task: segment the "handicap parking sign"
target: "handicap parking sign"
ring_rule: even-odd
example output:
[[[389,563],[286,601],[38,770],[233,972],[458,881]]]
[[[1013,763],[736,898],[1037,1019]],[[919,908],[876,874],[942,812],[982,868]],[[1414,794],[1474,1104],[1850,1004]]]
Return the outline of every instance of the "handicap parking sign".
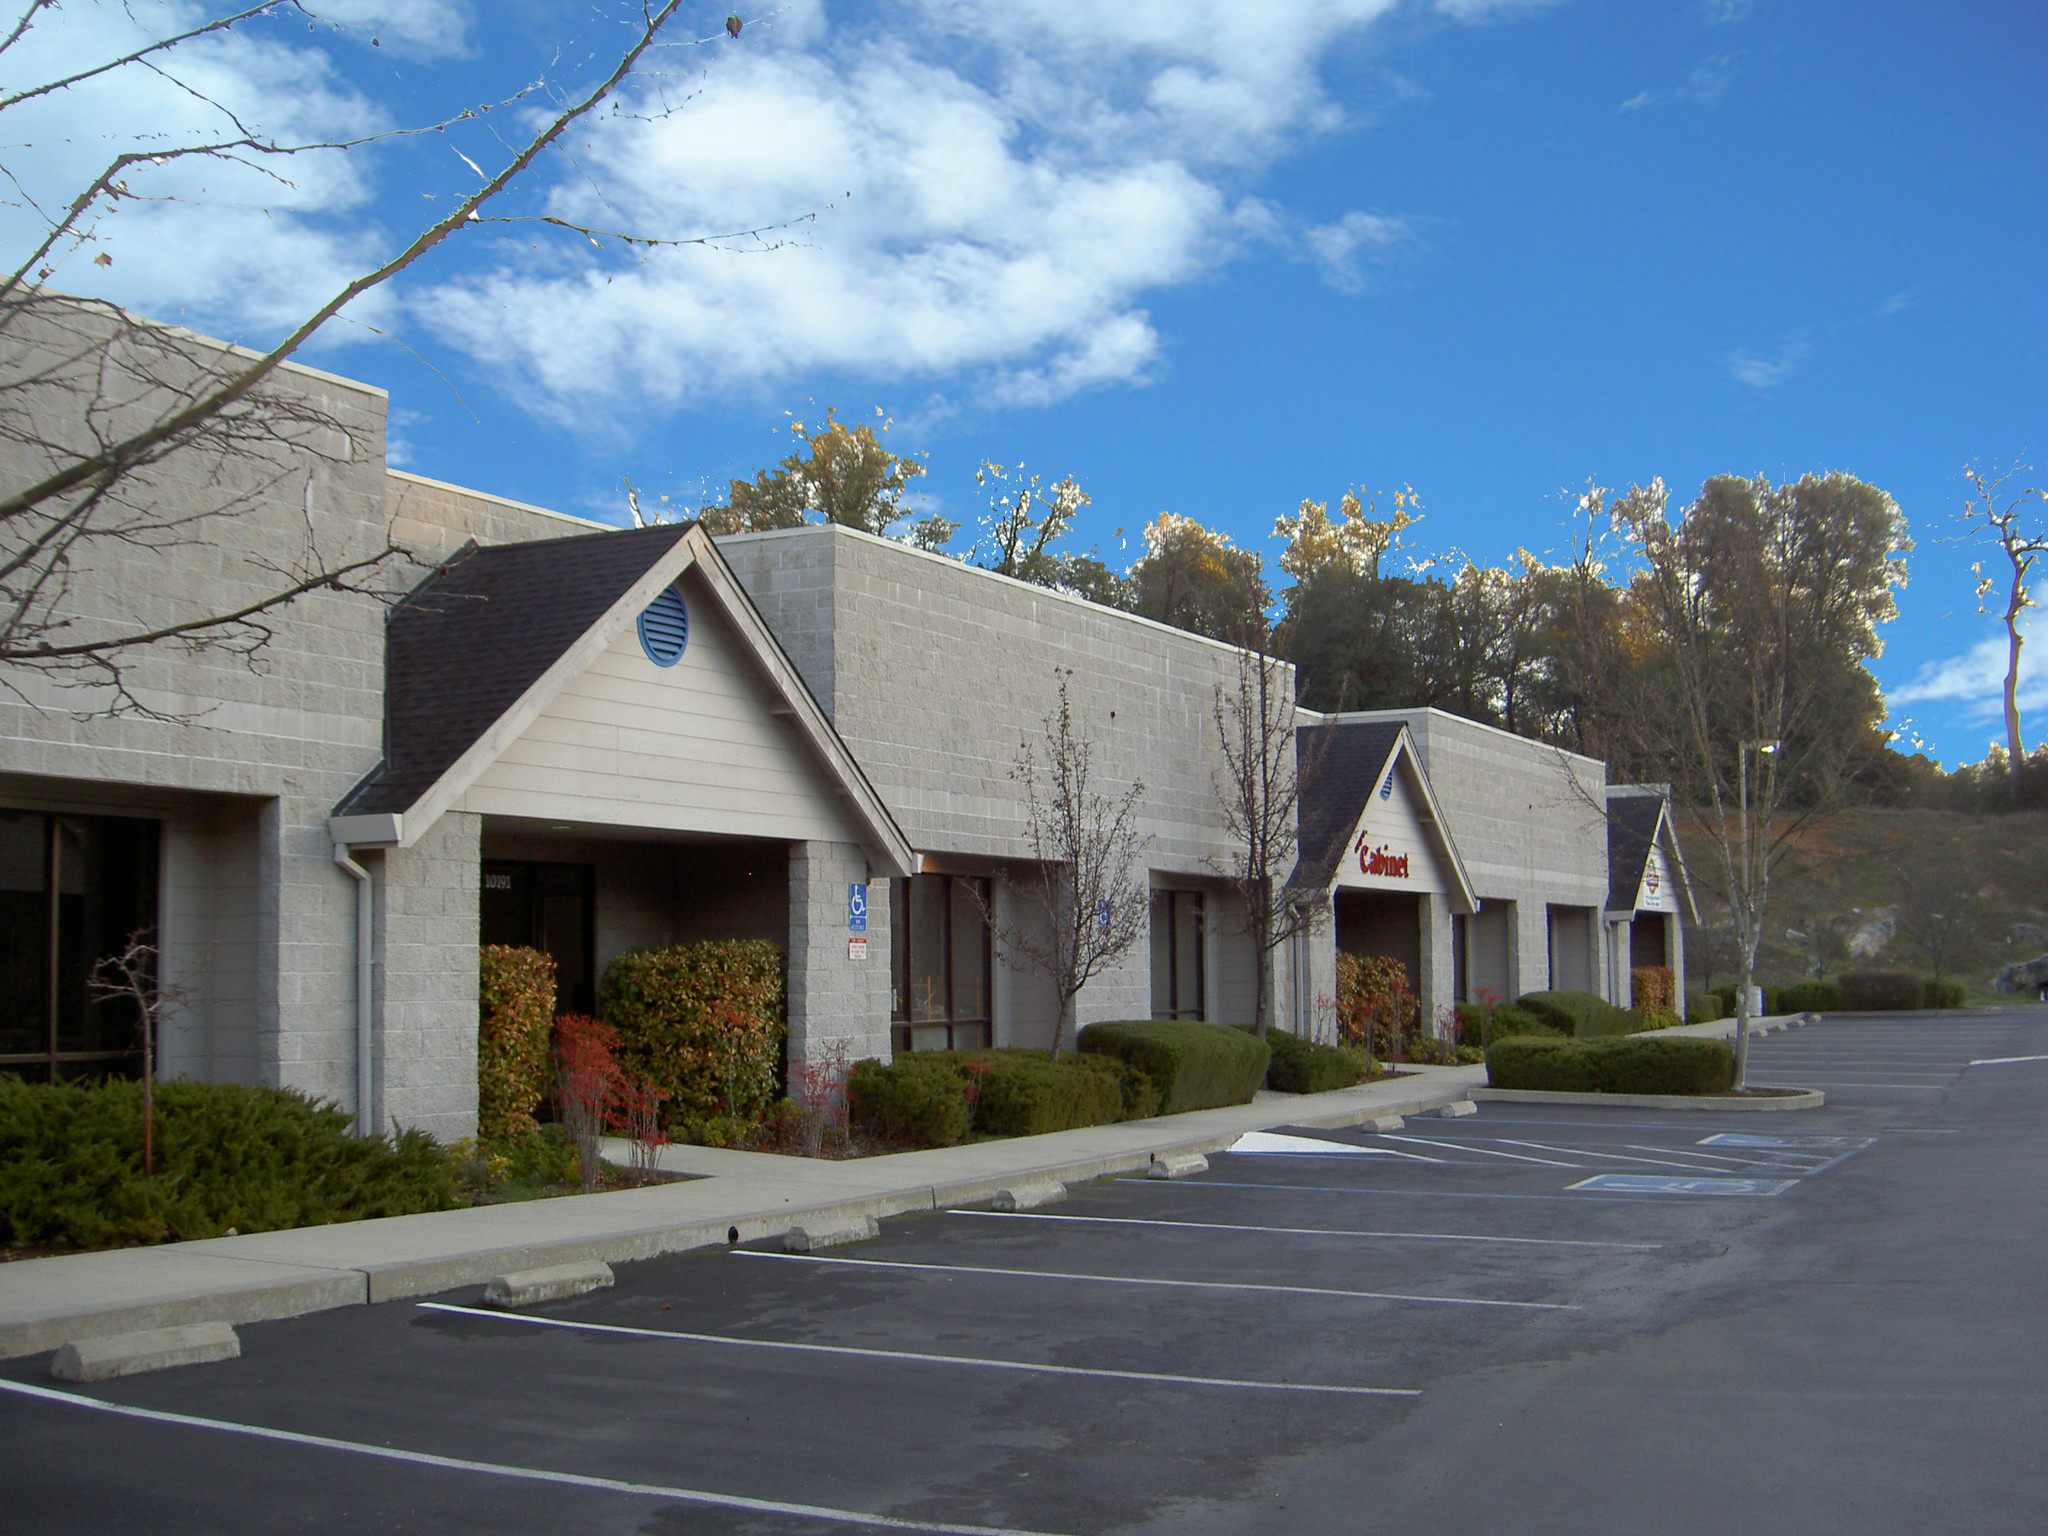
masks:
[[[863,882],[854,882],[849,885],[849,931],[855,933],[865,933],[868,927],[867,914],[867,885]]]

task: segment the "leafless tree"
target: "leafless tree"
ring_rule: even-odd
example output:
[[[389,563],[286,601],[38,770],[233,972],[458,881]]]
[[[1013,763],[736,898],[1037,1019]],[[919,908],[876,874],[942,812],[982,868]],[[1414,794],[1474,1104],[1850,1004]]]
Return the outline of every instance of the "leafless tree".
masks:
[[[2020,805],[2025,763],[2017,695],[2023,643],[2022,622],[2025,612],[2036,605],[2030,586],[2034,567],[2048,555],[2048,522],[2041,509],[2048,504],[2048,491],[2031,486],[2012,494],[2004,489],[2014,476],[2026,472],[2028,466],[2016,465],[2002,473],[1985,474],[1972,465],[1965,468],[1965,475],[1975,492],[1962,515],[1969,539],[1988,538],[1997,545],[2006,562],[2002,575],[1987,574],[1981,561],[1974,564],[1980,610],[2002,581],[2006,588],[2001,616],[2008,635],[2008,659],[2002,695],[2007,738],[2007,764],[2012,804]]]
[[[542,78],[496,106],[551,101],[554,111],[532,133],[498,134],[503,163],[397,250],[332,293],[275,345],[260,353],[222,345],[45,286],[69,257],[82,260],[126,204],[178,200],[151,187],[161,168],[192,162],[259,173],[284,187],[297,159],[445,130],[493,111],[487,104],[439,121],[346,140],[283,142],[249,126],[180,71],[181,45],[239,39],[282,13],[320,22],[311,0],[270,0],[228,11],[62,77],[0,91],[0,113],[128,73],[168,79],[218,113],[224,132],[183,142],[155,138],[118,154],[61,206],[21,201],[41,227],[11,271],[0,272],[0,447],[15,466],[0,490],[0,683],[21,696],[28,675],[94,691],[89,713],[155,713],[132,693],[125,670],[139,655],[168,643],[256,658],[281,610],[315,590],[376,592],[379,574],[405,553],[397,546],[341,548],[323,528],[313,482],[320,465],[347,463],[370,449],[283,365],[349,305],[413,266],[453,236],[489,225],[544,224],[604,249],[723,243],[767,232],[668,238],[580,225],[549,214],[508,212],[501,195],[546,153],[566,153],[562,135],[608,99],[658,45],[681,0],[635,7],[626,42],[597,81],[566,94]],[[255,551],[231,602],[214,593],[144,603],[110,591],[100,566],[126,552],[158,553],[190,545],[237,546],[225,523],[280,495],[305,502],[305,528],[295,547]],[[31,0],[0,41],[0,58],[58,10],[54,0]],[[737,38],[736,19],[698,44]],[[681,107],[658,102],[653,115],[668,116]]]
[[[1906,860],[1899,869],[1898,899],[1895,909],[1896,926],[1920,949],[1929,965],[1935,985],[1935,1005],[1939,1007],[1939,987],[1959,945],[1967,945],[1977,934],[1986,912],[1982,872],[1966,854],[1966,850],[1957,847],[1952,856]]]
[[[153,1097],[156,1044],[163,1010],[178,1000],[173,989],[160,986],[158,979],[158,953],[151,930],[143,929],[130,934],[121,952],[97,960],[88,978],[88,996],[92,1001],[132,1005],[136,1014],[141,1050],[143,1172],[146,1178],[153,1173]]]
[[[1044,717],[1041,739],[1024,743],[1011,776],[1024,787],[1032,864],[1026,872],[1005,872],[1004,885],[1038,912],[1044,924],[1008,921],[993,924],[1008,962],[1041,975],[1056,991],[1058,1008],[1051,1054],[1057,1060],[1079,991],[1149,931],[1150,895],[1139,863],[1149,839],[1138,831],[1137,811],[1145,788],[1134,780],[1119,797],[1104,796],[1093,783],[1093,742],[1077,730],[1069,692],[1070,670],[1060,669],[1057,706]]]
[[[1218,870],[1234,884],[1244,905],[1244,925],[1253,949],[1255,988],[1253,1024],[1255,1035],[1266,1037],[1274,951],[1298,935],[1318,927],[1327,914],[1327,902],[1289,901],[1285,887],[1297,858],[1300,790],[1304,777],[1312,778],[1316,765],[1299,763],[1296,752],[1296,706],[1291,669],[1260,643],[1239,647],[1237,687],[1217,686],[1212,710],[1223,758],[1215,777],[1216,796],[1233,846],[1233,859]]]

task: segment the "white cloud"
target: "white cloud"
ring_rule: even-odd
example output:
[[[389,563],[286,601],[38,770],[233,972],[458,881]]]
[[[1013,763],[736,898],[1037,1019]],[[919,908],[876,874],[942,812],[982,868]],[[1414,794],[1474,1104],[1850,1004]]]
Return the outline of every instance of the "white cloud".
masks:
[[[1711,26],[1732,24],[1744,20],[1754,8],[1754,0],[1704,0],[1704,15],[1706,23]]]
[[[628,409],[673,406],[829,369],[881,380],[964,378],[970,391],[998,404],[1042,404],[1103,384],[1143,382],[1161,365],[1161,342],[1144,309],[1145,295],[1190,280],[1251,246],[1300,240],[1333,284],[1356,290],[1370,254],[1406,236],[1401,221],[1362,212],[1292,237],[1284,214],[1230,187],[1294,142],[1343,119],[1321,90],[1316,61],[1335,39],[1389,11],[1393,0],[1307,0],[1255,10],[1221,0],[1171,0],[1093,8],[1026,0],[926,0],[925,26],[725,57],[686,112],[667,120],[607,119],[581,153],[592,180],[558,185],[548,211],[561,218],[644,231],[746,230],[831,206],[767,255],[695,248],[657,252],[632,268],[514,261],[423,294],[417,311],[437,333],[511,377],[535,407],[583,420],[597,401]]]
[[[1784,384],[1811,350],[1807,342],[1796,339],[1780,347],[1773,357],[1761,357],[1747,350],[1737,350],[1728,359],[1729,372],[1738,382],[1755,389],[1772,389]]]
[[[236,335],[244,325],[274,335],[345,284],[368,252],[370,233],[359,220],[370,191],[361,157],[332,151],[268,158],[243,150],[233,158],[194,157],[132,167],[123,179],[134,196],[86,225],[92,238],[81,247],[60,246],[50,264],[54,285],[115,299],[142,312]],[[0,208],[0,243],[22,260],[49,227],[35,210],[60,211],[120,153],[237,139],[246,127],[281,143],[325,141],[371,133],[387,125],[383,113],[339,79],[324,51],[277,42],[274,33],[201,38],[159,57],[160,70],[123,69],[8,110],[6,166],[25,198]],[[188,4],[82,0],[30,32],[8,55],[11,83],[59,79],[205,19]]]
[[[1680,85],[1664,90],[1643,89],[1619,104],[1618,112],[1630,113],[1654,107],[1691,105],[1711,108],[1721,100],[1735,79],[1738,53],[1719,53],[1710,57],[1692,70]]]
[[[1977,642],[1958,655],[1925,664],[1911,683],[1886,693],[1889,705],[1931,700],[1949,700],[1966,704],[1971,719],[1992,719],[2002,714],[2004,684],[2008,661],[2008,640],[2002,632]],[[2048,604],[2048,582],[2041,582],[2031,590],[2035,607],[2022,613],[2020,627],[2024,639],[2016,698],[2022,710],[2048,710],[2048,634],[2038,620]]]
[[[308,0],[309,13],[351,29],[358,42],[394,48],[403,56],[434,58],[458,56],[469,52],[469,30],[473,17],[467,0]]]
[[[514,227],[493,245],[477,230],[404,289],[374,295],[361,318],[421,325],[478,359],[530,407],[576,422],[616,421],[742,390],[770,394],[813,371],[915,383],[950,398],[1033,404],[1155,376],[1164,358],[1149,299],[1255,249],[1305,256],[1337,287],[1357,291],[1374,256],[1409,237],[1407,222],[1362,211],[1310,228],[1248,193],[1271,163],[1313,137],[1366,120],[1323,89],[1323,61],[1402,5],[1402,0],[1135,0],[1095,8],[1058,0],[919,0],[842,21],[816,0],[800,0],[748,27],[740,43],[666,53],[621,99],[628,111],[579,124],[570,165],[559,157],[536,166],[524,206],[595,227],[669,236],[770,229],[716,246],[602,252]],[[293,161],[291,187],[218,163],[152,169],[135,190],[186,202],[130,202],[53,281],[226,335],[275,335],[391,246],[379,216],[404,233],[435,206],[372,179],[394,156],[363,151]],[[268,137],[321,140],[386,127],[386,115],[342,73],[389,55],[440,58],[496,44],[471,0],[312,0],[334,29],[283,24],[178,50],[175,73]],[[163,131],[173,143],[218,130],[225,116],[168,81],[133,73],[10,115],[11,138],[35,144],[34,195],[60,201],[114,152]],[[78,0],[23,44],[45,72],[200,16],[191,0]],[[1440,12],[1473,22],[1535,9],[1525,0],[1435,0]],[[0,237],[20,243],[25,220],[0,214]],[[114,260],[105,272],[82,264],[102,250]]]
[[[1409,241],[1414,234],[1410,225],[1400,218],[1353,210],[1334,223],[1310,227],[1303,235],[1304,244],[1326,283],[1342,292],[1361,293],[1367,285],[1367,267],[1372,260]]]

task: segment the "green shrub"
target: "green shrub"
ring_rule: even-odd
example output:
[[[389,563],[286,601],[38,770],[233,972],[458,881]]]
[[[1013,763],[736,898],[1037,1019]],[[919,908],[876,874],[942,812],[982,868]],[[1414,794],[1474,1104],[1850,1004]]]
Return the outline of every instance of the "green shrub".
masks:
[[[555,966],[551,956],[528,947],[484,946],[480,950],[478,1058],[478,1132],[485,1139],[509,1139],[536,1126],[534,1110],[548,1094],[552,1078],[549,1047],[556,992]]]
[[[1485,1054],[1490,1087],[1569,1092],[1690,1095],[1724,1092],[1733,1084],[1734,1055],[1728,1042],[1658,1035],[1571,1041],[1552,1038],[1511,1038],[1496,1041]]]
[[[1553,1029],[1580,1039],[1600,1038],[1637,1032],[1645,1026],[1642,1016],[1631,1010],[1620,1009],[1591,993],[1566,990],[1550,990],[1522,995],[1516,1006],[1523,1011],[1533,1014]]]
[[[1517,1036],[1555,1036],[1569,1039],[1568,1031],[1553,1026],[1547,1019],[1532,1011],[1516,1005],[1506,1004],[1494,1007],[1492,1018],[1491,1040]]]
[[[1787,986],[1769,989],[1767,1005],[1769,1013],[1780,1015],[1810,1012],[1833,1012],[1842,1009],[1842,989],[1837,983],[1824,980],[1807,980]]]
[[[1686,1023],[1693,1024],[1711,1022],[1727,1016],[1717,992],[1698,992],[1689,995],[1686,1008]]]
[[[1118,1118],[1127,1121],[1151,1118],[1160,1112],[1161,1097],[1157,1087],[1147,1073],[1116,1057],[1077,1051],[1061,1059],[1063,1063],[1071,1062],[1076,1067],[1106,1074],[1117,1084],[1121,1100],[1121,1112]]]
[[[1641,1016],[1644,1029],[1654,1029],[1669,1027],[1680,1022],[1674,1005],[1676,980],[1673,970],[1665,966],[1635,967],[1631,971],[1631,1010]]]
[[[971,1122],[967,1079],[960,1069],[960,1055],[950,1052],[909,1052],[886,1064],[872,1057],[856,1063],[849,1074],[846,1091],[850,1122],[874,1137],[929,1147],[952,1146],[966,1139]]]
[[[1718,1002],[1721,1011],[1719,1017],[1726,1018],[1735,1016],[1737,1011],[1737,1000],[1740,989],[1738,984],[1730,983],[1713,990],[1711,994]]]
[[[1148,1076],[1159,1090],[1162,1113],[1171,1114],[1250,1101],[1264,1081],[1271,1056],[1270,1046],[1241,1030],[1202,1022],[1149,1020],[1092,1024],[1080,1032],[1076,1047],[1081,1052],[1115,1056]]]
[[[1293,1093],[1314,1093],[1354,1086],[1367,1075],[1367,1060],[1361,1051],[1313,1042],[1274,1028],[1266,1036],[1271,1055],[1264,1086],[1275,1091]]]
[[[1916,1010],[1924,1006],[1924,984],[1917,974],[1905,972],[1852,972],[1841,977],[1841,1007],[1848,1011],[1891,1011]]]
[[[1123,1117],[1125,1095],[1117,1074],[1087,1065],[1071,1057],[1056,1061],[1038,1051],[1003,1050],[979,1053],[962,1065],[967,1071],[980,1066],[973,1118],[975,1130],[998,1137],[1033,1135],[1115,1122]]]
[[[776,945],[763,941],[714,941],[624,952],[607,966],[600,993],[600,1016],[618,1034],[617,1063],[630,1077],[658,1088],[667,1096],[664,1114],[676,1124],[700,1122],[715,1115],[757,1121],[777,1096],[786,1033],[782,956]]]
[[[354,1137],[349,1113],[287,1090],[169,1080],[154,1087],[154,1176],[141,1173],[141,1086],[133,1082],[35,1084],[0,1077],[0,1236],[8,1242],[96,1247],[215,1237],[231,1228],[247,1233],[465,1206],[456,1159],[424,1132],[408,1131],[393,1139]]]
[[[1931,1009],[1947,1009],[1964,1007],[1967,1003],[1967,992],[1963,984],[1947,981],[1937,983],[1931,978],[1924,984],[1922,1006]]]

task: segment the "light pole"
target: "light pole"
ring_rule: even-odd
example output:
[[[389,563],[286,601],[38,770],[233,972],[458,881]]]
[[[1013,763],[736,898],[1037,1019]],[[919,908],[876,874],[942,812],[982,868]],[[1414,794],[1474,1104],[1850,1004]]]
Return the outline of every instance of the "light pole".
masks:
[[[1760,935],[1760,924],[1756,910],[1757,882],[1752,860],[1748,765],[1750,752],[1763,756],[1776,755],[1782,743],[1777,739],[1745,739],[1739,742],[1738,761],[1742,863],[1741,892],[1743,902],[1741,971],[1737,1013],[1735,1088],[1746,1088],[1747,1050],[1754,995],[1753,976],[1757,939]]]

